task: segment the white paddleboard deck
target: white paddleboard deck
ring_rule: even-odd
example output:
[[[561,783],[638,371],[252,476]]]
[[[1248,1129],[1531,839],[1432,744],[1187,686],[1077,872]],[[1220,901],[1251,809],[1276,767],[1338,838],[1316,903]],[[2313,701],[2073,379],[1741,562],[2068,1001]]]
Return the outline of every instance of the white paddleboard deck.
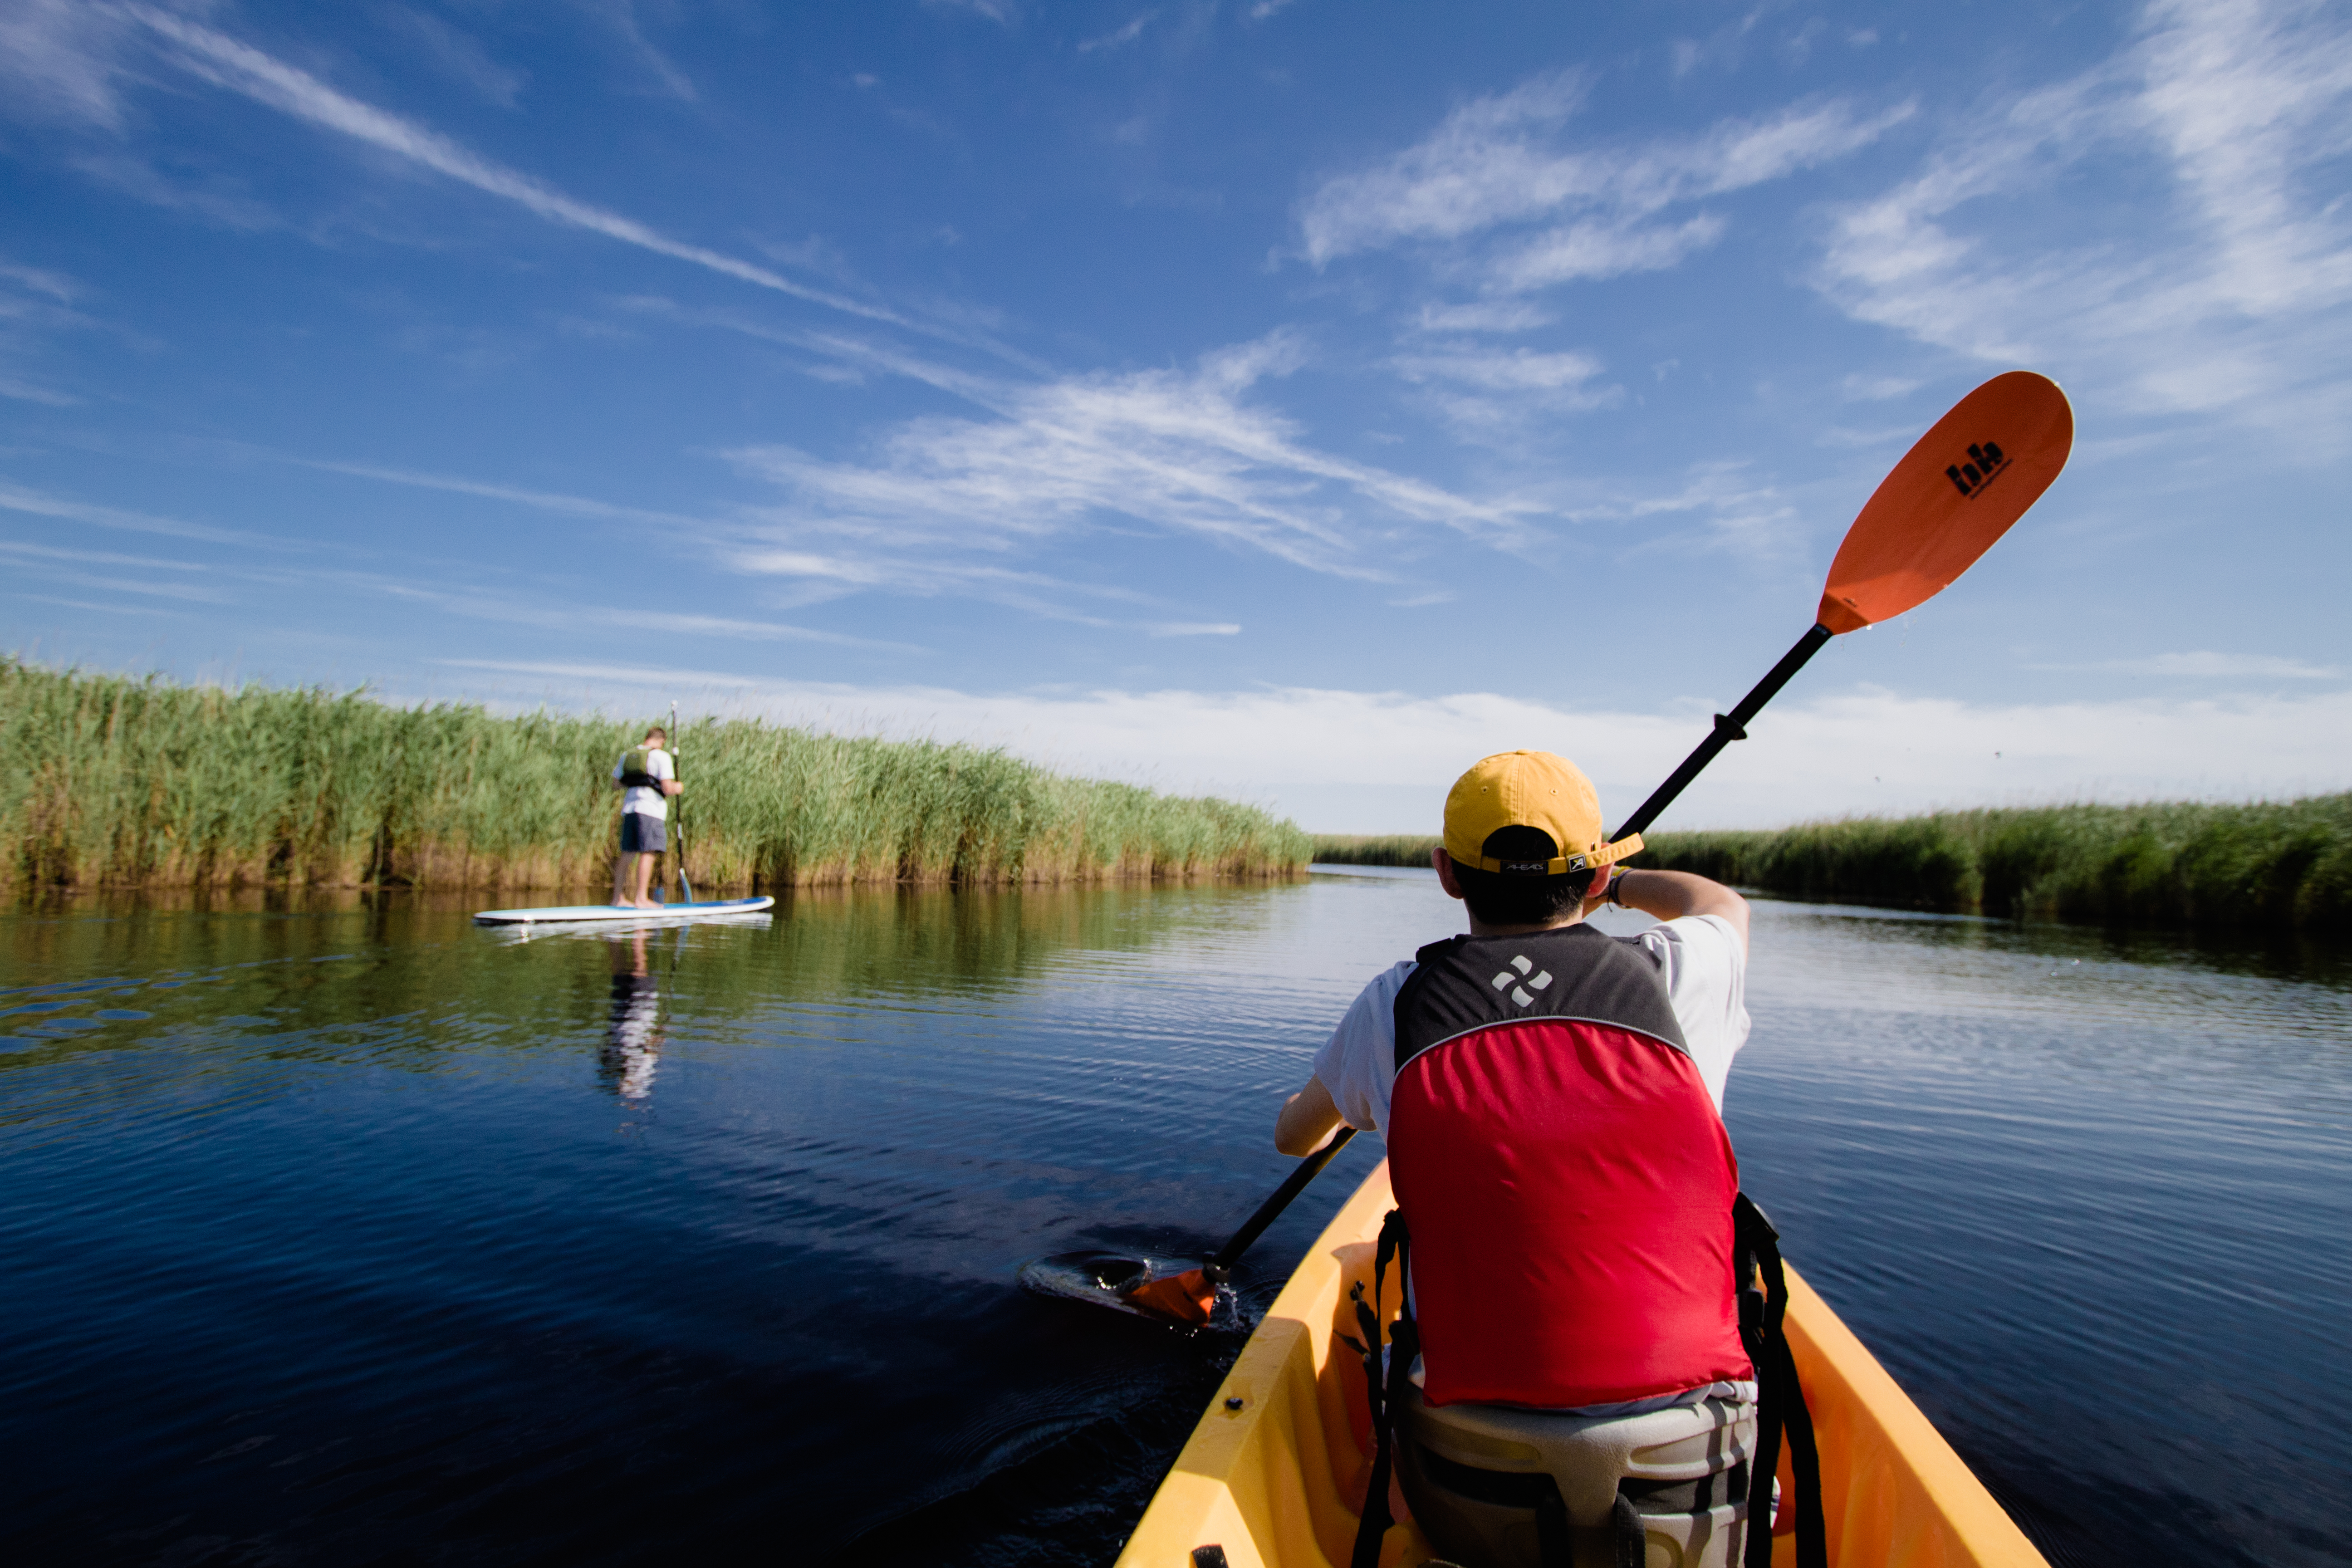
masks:
[[[768,910],[776,901],[771,895],[745,899],[667,904],[648,910],[602,904],[498,910],[477,912],[473,918],[477,923],[497,925],[602,922],[670,922],[720,916],[737,916]]]

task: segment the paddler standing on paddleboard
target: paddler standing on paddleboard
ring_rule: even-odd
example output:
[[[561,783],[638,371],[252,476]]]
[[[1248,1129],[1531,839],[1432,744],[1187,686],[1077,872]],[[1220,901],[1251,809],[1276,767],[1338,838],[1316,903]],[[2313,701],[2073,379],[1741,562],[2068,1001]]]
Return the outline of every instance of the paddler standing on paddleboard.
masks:
[[[612,902],[615,907],[654,910],[663,907],[650,898],[651,877],[667,847],[667,799],[681,793],[675,763],[667,749],[667,730],[656,725],[648,730],[640,744],[617,761],[611,774],[614,787],[625,790],[618,858],[615,863]],[[635,872],[633,895],[629,884],[632,868]]]

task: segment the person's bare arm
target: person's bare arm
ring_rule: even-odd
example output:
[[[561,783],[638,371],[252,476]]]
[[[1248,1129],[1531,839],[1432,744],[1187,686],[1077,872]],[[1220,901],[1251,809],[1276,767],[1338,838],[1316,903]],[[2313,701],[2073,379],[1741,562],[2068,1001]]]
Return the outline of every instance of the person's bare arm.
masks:
[[[661,780],[661,788],[666,796],[677,796],[682,792],[682,782],[673,779]]]
[[[1726,920],[1738,935],[1743,950],[1747,946],[1750,911],[1747,900],[1730,888],[1691,873],[1648,869],[1632,869],[1621,873],[1619,902],[1664,921],[1699,915],[1717,915]],[[1588,912],[1606,900],[1605,890],[1587,904]]]
[[[1304,1088],[1286,1101],[1278,1116],[1275,1140],[1278,1152],[1301,1157],[1322,1148],[1342,1120],[1329,1092],[1318,1078],[1311,1077]]]

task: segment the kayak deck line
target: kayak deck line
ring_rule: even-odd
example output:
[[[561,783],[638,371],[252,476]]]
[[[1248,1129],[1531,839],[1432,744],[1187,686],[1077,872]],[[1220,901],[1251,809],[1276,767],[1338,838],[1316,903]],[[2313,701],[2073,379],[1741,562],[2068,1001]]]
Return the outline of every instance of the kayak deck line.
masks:
[[[585,923],[589,922],[680,921],[760,912],[772,909],[775,901],[772,895],[736,900],[686,902],[640,910],[606,904],[507,909],[475,912],[473,920],[479,924]]]
[[[1216,1545],[1232,1568],[1332,1568],[1349,1563],[1371,1460],[1362,1364],[1335,1334],[1355,1330],[1347,1290],[1360,1280],[1369,1293],[1377,1231],[1393,1201],[1384,1162],[1350,1197],[1307,1253],[1247,1342],[1118,1558],[1117,1568],[1195,1568],[1194,1549]],[[1785,1330],[1818,1434],[1829,1560],[1834,1568],[2048,1568],[2043,1558],[1907,1395],[1818,1295],[1791,1268]],[[1392,1489],[1391,1503],[1400,1525],[1387,1533],[1381,1568],[1415,1568],[1437,1555]],[[1774,1541],[1775,1568],[1794,1563],[1793,1535]]]

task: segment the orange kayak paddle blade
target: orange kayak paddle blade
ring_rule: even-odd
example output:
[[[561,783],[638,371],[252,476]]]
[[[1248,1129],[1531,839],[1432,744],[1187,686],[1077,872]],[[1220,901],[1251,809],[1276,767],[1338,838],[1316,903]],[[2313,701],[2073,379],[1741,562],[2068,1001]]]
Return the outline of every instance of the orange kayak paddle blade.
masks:
[[[1834,558],[1817,620],[1831,632],[1841,634],[1898,616],[1939,592],[1974,563],[2038,500],[2063,469],[2071,452],[2074,421],[2066,397],[2053,382],[2033,372],[2015,371],[1994,377],[1963,398],[1915,445],[1867,501]]]
[[[1126,1293],[1127,1303],[1141,1310],[1192,1325],[1206,1324],[1210,1318],[1215,1302],[1215,1289],[1202,1269],[1197,1268],[1150,1280]]]

